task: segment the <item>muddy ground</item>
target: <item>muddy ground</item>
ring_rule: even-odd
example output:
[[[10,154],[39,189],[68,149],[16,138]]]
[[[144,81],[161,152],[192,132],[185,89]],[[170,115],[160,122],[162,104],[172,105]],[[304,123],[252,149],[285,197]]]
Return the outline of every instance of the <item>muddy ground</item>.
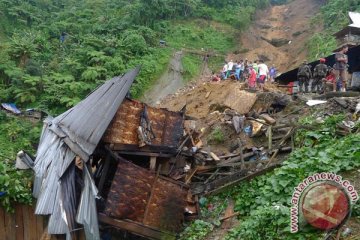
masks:
[[[297,67],[307,56],[306,42],[310,39],[313,34],[322,31],[322,24],[316,23],[312,25],[312,18],[319,12],[320,8],[324,1],[322,0],[293,0],[289,4],[278,6],[274,6],[257,13],[255,22],[249,28],[245,33],[241,34],[240,53],[230,55],[227,57],[236,60],[248,58],[251,62],[257,59],[263,59],[270,67],[273,63],[281,73]]]

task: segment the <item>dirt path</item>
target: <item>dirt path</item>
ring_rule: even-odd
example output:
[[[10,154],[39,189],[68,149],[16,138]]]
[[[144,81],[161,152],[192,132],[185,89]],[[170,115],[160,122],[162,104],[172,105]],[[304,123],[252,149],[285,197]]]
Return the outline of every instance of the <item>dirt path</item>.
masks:
[[[183,54],[181,51],[176,52],[171,60],[167,70],[166,71],[149,91],[145,93],[141,100],[142,101],[150,105],[155,105],[159,103],[161,99],[165,97],[170,94],[172,94],[180,88],[184,86],[182,75],[183,68],[181,62]]]
[[[280,6],[274,6],[262,11],[259,11],[256,16],[256,20],[245,33],[242,34],[241,41],[241,48],[245,53],[235,55],[233,54],[229,55],[227,59],[243,59],[247,58],[251,61],[258,59],[263,59],[269,65],[274,64],[281,72],[289,70],[298,66],[302,61],[306,59],[307,54],[306,45],[307,40],[315,33],[321,31],[321,23],[311,27],[311,19],[318,13],[324,0],[294,0],[288,4]]]

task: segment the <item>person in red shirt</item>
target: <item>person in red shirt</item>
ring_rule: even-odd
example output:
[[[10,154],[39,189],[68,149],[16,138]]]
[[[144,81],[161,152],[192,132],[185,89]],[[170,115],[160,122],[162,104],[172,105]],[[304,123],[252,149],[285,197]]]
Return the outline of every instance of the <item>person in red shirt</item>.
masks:
[[[326,77],[324,81],[324,91],[327,92],[331,91],[336,92],[336,74],[334,69],[330,69],[329,72],[329,73]]]
[[[257,73],[254,68],[253,70],[252,64],[251,66],[250,64],[248,67],[249,70],[248,85],[250,89],[256,89],[256,81]]]

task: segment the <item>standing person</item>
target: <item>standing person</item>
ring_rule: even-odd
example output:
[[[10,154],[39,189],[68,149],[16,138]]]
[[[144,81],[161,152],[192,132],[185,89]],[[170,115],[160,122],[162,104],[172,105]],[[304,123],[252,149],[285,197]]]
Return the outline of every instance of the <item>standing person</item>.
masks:
[[[263,92],[264,88],[265,81],[269,73],[269,70],[267,66],[264,62],[263,60],[259,60],[258,71],[259,76],[258,81],[260,89],[261,92],[262,90]]]
[[[252,65],[248,65],[249,76],[248,77],[248,87],[251,89],[256,89],[256,81],[257,73],[253,67]]]
[[[235,67],[235,72],[234,76],[235,74],[235,78],[238,82],[240,80],[241,68],[240,63],[238,62],[236,62]]]
[[[253,64],[252,65],[253,69],[258,73],[259,71],[258,64],[258,60],[255,60]]]
[[[233,64],[234,66],[233,60],[230,60],[227,65],[228,65],[227,73],[226,78],[228,78],[231,74],[232,68],[233,70]]]
[[[222,70],[222,78],[224,81],[227,77],[228,67],[228,65],[225,61],[225,63]]]
[[[339,52],[335,54],[335,59],[336,63],[335,63],[334,68],[336,71],[337,80],[338,78],[341,85],[341,89],[340,90],[344,92],[346,91],[346,77],[348,58],[346,54],[348,50],[348,46],[346,45],[344,45]]]
[[[326,76],[328,71],[328,68],[326,64],[325,65],[326,60],[324,58],[320,58],[320,63],[315,66],[313,73],[313,81],[311,85],[311,91],[313,92],[316,90],[319,94],[323,89],[323,85],[322,87],[323,80]]]
[[[239,63],[240,71],[239,77],[241,81],[242,77],[242,76],[244,72],[244,61],[241,59]]]
[[[277,72],[277,70],[274,65],[274,63],[269,70],[270,82],[274,82],[276,80],[274,80],[276,76]]]
[[[308,91],[308,87],[311,76],[312,78],[311,69],[309,65],[308,65],[306,60],[305,60],[302,65],[298,68],[297,78],[298,78],[299,85],[299,89],[300,93],[303,93],[305,91],[306,94]],[[305,88],[303,92],[303,84]]]

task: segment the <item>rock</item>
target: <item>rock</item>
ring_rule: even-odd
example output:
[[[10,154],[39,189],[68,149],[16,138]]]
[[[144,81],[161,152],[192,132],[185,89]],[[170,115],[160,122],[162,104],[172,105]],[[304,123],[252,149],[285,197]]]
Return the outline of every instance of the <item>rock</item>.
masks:
[[[233,109],[239,113],[240,114],[244,114],[248,113],[254,104],[257,98],[256,94],[241,90],[238,88],[233,88],[235,89],[231,89],[227,95],[227,97],[224,102],[224,105]]]

